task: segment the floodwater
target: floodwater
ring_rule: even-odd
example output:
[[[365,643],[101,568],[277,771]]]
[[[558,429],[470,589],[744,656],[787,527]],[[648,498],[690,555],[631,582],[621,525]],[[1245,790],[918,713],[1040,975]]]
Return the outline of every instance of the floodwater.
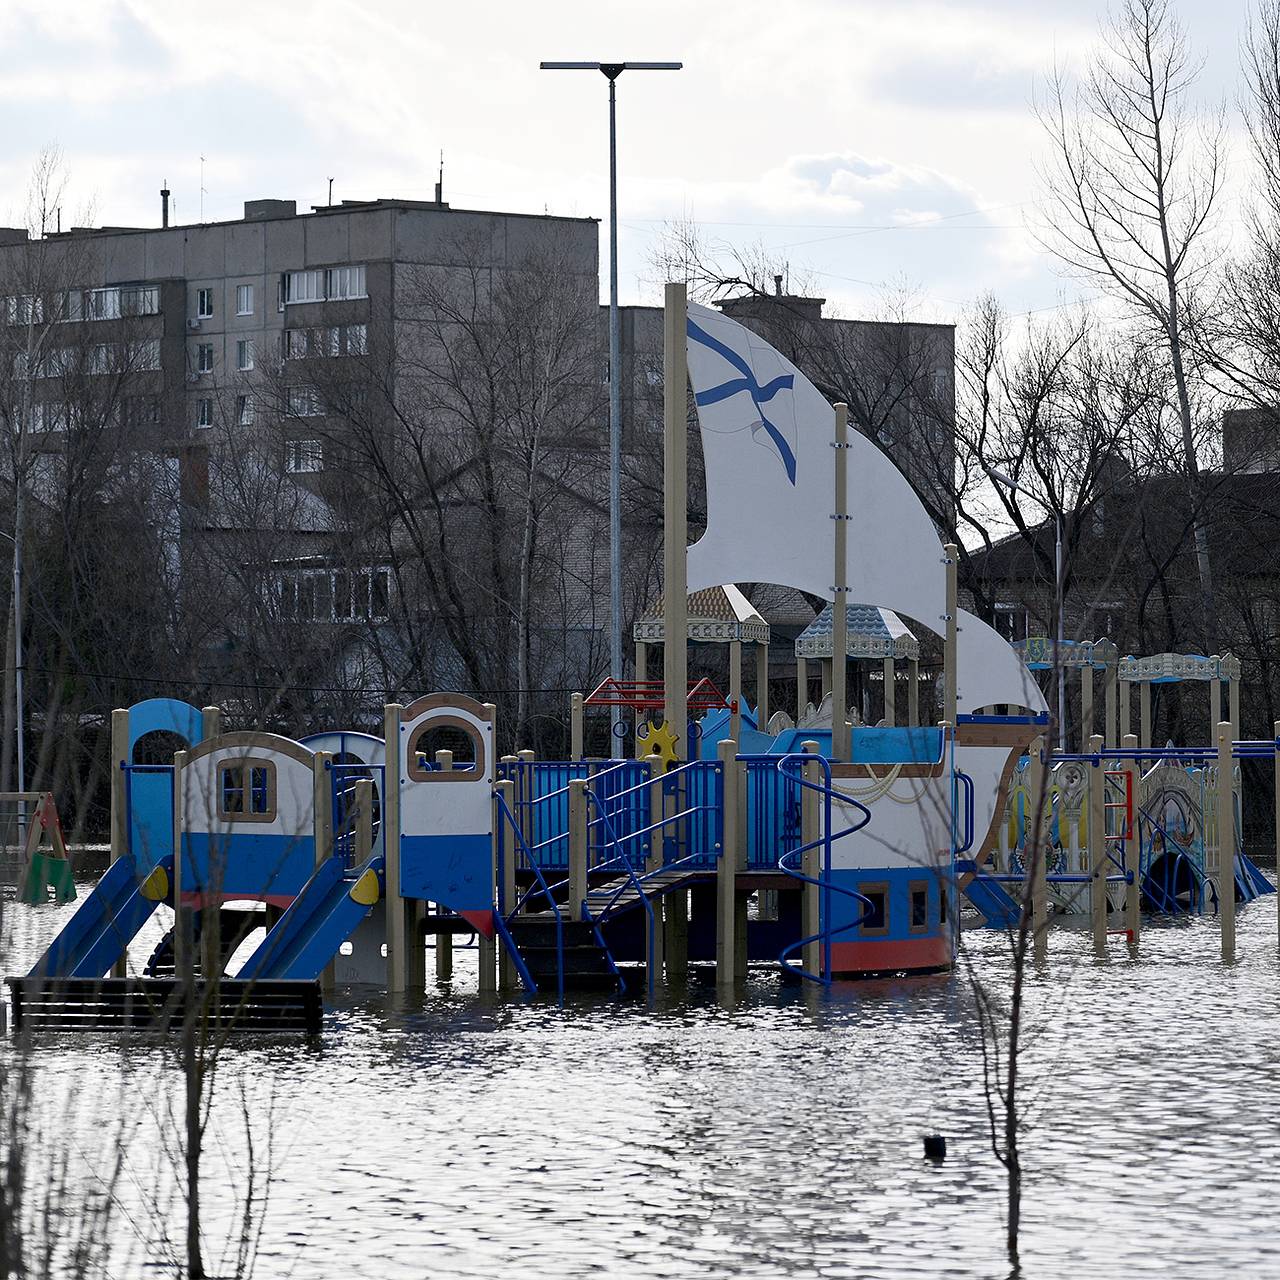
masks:
[[[252,1166],[257,1172],[257,1276],[305,1277],[1005,1277],[1003,1172],[990,1151],[974,995],[964,975],[797,991],[761,970],[731,1006],[700,984],[651,1008],[638,999],[481,1000],[475,992],[473,951],[458,950],[456,978],[406,1006],[340,996],[316,1045],[276,1036],[232,1041],[219,1061],[204,1169],[206,1255],[213,1274],[234,1275],[237,1217]],[[1237,963],[1223,967],[1214,919],[1146,928],[1137,961],[1119,943],[1105,963],[1091,959],[1087,933],[1058,927],[1047,966],[1030,983],[1032,1037],[1023,1060],[1026,1112],[1022,1277],[1280,1276],[1280,1130],[1274,1113],[1280,1036],[1276,898],[1264,898],[1239,913]],[[111,1181],[114,1151],[124,1150],[111,1218],[103,1228],[112,1276],[167,1275],[165,1229],[180,1241],[183,1208],[174,1190],[178,1074],[171,1045],[106,1036],[43,1038],[36,1047],[37,1140],[50,1161],[65,1155],[72,1177]],[[7,905],[9,971],[23,971],[68,911]],[[1005,936],[972,929],[963,936],[975,976],[994,989],[1008,982]],[[923,1133],[945,1134],[949,1153],[940,1165],[921,1157]]]

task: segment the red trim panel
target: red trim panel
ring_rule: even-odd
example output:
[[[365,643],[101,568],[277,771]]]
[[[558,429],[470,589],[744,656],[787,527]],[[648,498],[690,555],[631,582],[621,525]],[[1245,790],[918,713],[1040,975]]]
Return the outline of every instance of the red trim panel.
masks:
[[[953,964],[949,931],[937,935],[895,940],[834,941],[831,946],[831,968],[833,977],[843,977],[882,972],[949,969]]]

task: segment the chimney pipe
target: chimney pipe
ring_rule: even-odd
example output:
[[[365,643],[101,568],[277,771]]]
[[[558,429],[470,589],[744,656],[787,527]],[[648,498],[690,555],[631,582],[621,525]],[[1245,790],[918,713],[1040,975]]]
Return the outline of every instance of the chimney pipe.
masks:
[[[160,191],[162,202],[162,228],[169,228],[169,212],[170,192],[166,180]]]
[[[773,276],[775,287],[775,296],[782,297],[782,289],[783,275],[779,273]]]

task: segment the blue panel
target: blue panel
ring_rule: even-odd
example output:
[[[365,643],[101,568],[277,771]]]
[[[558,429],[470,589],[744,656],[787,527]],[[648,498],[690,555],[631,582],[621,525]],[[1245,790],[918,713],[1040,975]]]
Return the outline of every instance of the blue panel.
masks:
[[[904,726],[900,727],[855,727],[852,731],[851,760],[856,763],[873,764],[896,764],[901,763],[934,764],[942,759],[942,730],[932,726]]]
[[[131,770],[126,777],[130,818],[129,849],[140,865],[151,866],[173,853],[173,771],[170,767],[144,771]]]
[[[292,896],[300,892],[315,870],[314,840],[310,835],[297,837],[268,833],[258,834],[237,830],[212,834],[185,833],[181,888],[184,894],[198,891],[235,896],[258,897],[270,895]]]
[[[815,741],[818,745],[819,754],[829,758],[831,754],[831,729],[803,729],[793,728],[782,732],[777,736],[769,750],[771,754],[788,754],[800,752],[804,741]]]
[[[864,886],[886,887],[887,929],[864,937],[857,928],[851,928],[831,939],[837,943],[863,940],[886,942],[903,941],[937,935],[941,927],[940,899],[943,877],[939,870],[930,867],[868,868],[832,870],[831,884],[856,892],[863,891]],[[834,890],[829,895],[833,929],[838,929],[858,921],[867,909],[862,900]],[[923,929],[911,930],[911,886],[924,884],[927,894],[927,919]]]
[[[128,754],[131,762],[134,748],[141,737],[150,732],[161,731],[175,734],[183,738],[189,746],[194,746],[203,739],[203,718],[200,710],[182,701],[164,698],[144,700],[129,709],[129,731]]]
[[[403,836],[401,840],[401,893],[403,897],[437,902],[456,912],[485,910],[493,908],[493,841],[490,835],[429,835],[425,836]]]

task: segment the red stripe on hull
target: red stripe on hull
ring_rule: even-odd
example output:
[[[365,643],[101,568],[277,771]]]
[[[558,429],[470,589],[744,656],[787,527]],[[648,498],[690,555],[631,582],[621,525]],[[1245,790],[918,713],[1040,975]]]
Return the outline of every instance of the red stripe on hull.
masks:
[[[831,969],[833,977],[854,977],[877,973],[905,971],[934,971],[951,968],[953,962],[949,932],[936,935],[893,940],[873,939],[858,941],[834,941],[831,946]]]

